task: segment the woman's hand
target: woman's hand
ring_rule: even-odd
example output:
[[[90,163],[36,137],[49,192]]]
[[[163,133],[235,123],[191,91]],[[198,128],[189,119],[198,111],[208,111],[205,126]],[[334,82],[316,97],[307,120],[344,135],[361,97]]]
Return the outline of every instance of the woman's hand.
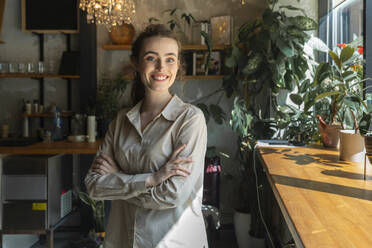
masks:
[[[191,172],[187,169],[182,167],[181,164],[186,163],[190,163],[192,162],[191,158],[179,157],[178,158],[178,154],[186,147],[186,143],[176,149],[171,156],[167,163],[161,167],[158,171],[153,173],[147,178],[145,183],[146,187],[151,187],[156,186],[160,184],[164,181],[173,176],[182,176],[187,177]]]
[[[120,171],[119,167],[117,165],[114,160],[110,157],[104,154],[100,154],[100,155],[96,157],[92,165],[92,171],[93,171],[102,175],[118,172]]]

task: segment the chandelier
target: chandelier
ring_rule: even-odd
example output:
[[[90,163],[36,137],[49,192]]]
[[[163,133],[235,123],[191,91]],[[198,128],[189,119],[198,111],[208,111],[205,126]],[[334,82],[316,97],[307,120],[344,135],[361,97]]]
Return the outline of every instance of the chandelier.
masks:
[[[126,23],[131,23],[135,12],[135,5],[133,0],[80,0],[79,8],[87,12],[87,23],[94,23],[100,25],[105,25],[111,31],[111,27],[123,25],[121,24]]]

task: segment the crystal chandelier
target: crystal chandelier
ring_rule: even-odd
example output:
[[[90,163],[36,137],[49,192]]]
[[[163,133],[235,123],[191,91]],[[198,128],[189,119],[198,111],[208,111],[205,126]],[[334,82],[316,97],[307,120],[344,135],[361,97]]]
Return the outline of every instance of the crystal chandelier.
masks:
[[[119,26],[125,23],[131,23],[133,17],[135,13],[135,5],[133,0],[80,0],[79,8],[87,12],[87,23],[95,23],[99,25],[105,25],[110,31],[112,26]]]

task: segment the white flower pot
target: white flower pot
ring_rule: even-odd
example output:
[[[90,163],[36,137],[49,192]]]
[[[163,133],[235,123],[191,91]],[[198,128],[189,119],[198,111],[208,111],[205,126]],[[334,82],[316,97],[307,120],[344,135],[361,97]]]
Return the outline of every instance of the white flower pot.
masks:
[[[239,248],[264,248],[265,244],[264,239],[256,238],[250,235],[249,235],[251,220],[251,215],[246,213],[243,213],[235,211],[234,216],[234,223],[235,233],[238,245]]]
[[[340,160],[342,160],[354,162],[364,162],[365,146],[364,141],[364,137],[362,137],[358,132],[356,135],[354,130],[341,130],[340,133],[340,150],[339,148],[340,156]]]

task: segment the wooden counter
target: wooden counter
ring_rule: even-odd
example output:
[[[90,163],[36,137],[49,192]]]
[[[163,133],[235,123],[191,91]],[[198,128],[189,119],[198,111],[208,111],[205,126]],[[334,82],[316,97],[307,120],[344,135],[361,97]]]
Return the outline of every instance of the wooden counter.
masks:
[[[0,154],[59,154],[95,154],[97,151],[100,144],[102,143],[103,139],[98,139],[95,143],[83,142],[69,142],[65,140],[61,141],[52,142],[48,143],[44,142],[37,143],[27,146],[10,147],[0,146]]]
[[[260,147],[258,153],[266,171],[267,177],[283,215],[295,241],[297,247],[333,248],[340,247],[372,247],[372,171],[371,166],[367,166],[367,178],[363,181],[363,164],[339,161],[338,156],[338,151],[312,148],[284,148]]]

